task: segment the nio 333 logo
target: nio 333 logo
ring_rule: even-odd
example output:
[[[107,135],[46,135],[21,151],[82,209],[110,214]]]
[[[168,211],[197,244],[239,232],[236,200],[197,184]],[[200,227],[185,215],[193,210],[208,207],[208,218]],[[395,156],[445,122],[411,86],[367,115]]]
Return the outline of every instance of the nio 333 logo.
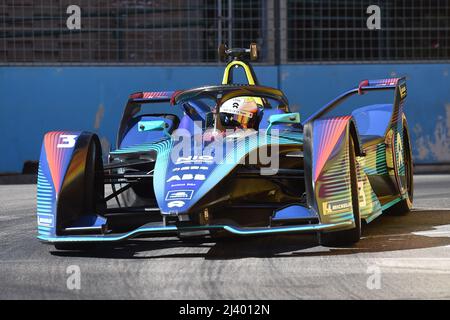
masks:
[[[73,135],[63,134],[59,136],[59,143],[57,144],[57,148],[73,148],[76,142],[77,135]]]

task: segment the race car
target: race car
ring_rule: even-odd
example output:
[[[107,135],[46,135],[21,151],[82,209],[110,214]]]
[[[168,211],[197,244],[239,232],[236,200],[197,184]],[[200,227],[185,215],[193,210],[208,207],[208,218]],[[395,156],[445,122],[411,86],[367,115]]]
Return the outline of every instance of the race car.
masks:
[[[384,212],[404,214],[411,210],[413,198],[413,183],[411,147],[404,103],[407,94],[405,78],[396,78],[361,81],[358,86],[345,92],[302,121],[298,112],[291,111],[287,97],[278,89],[260,85],[250,62],[258,57],[257,45],[252,44],[249,49],[219,48],[220,57],[227,60],[222,83],[185,90],[157,92],[138,92],[130,95],[120,123],[115,150],[103,155],[99,137],[91,132],[54,131],[44,135],[38,171],[37,198],[38,239],[62,250],[81,250],[99,243],[113,243],[137,237],[170,236],[188,240],[190,236],[219,238],[229,235],[239,236],[316,233],[321,244],[327,246],[351,245],[360,239],[362,222],[369,223]],[[393,102],[367,105],[333,116],[347,98],[381,92],[392,91]],[[244,85],[233,82],[233,72],[242,69],[246,78]],[[165,105],[166,113],[152,113],[152,105]],[[179,117],[174,110],[182,110]]]

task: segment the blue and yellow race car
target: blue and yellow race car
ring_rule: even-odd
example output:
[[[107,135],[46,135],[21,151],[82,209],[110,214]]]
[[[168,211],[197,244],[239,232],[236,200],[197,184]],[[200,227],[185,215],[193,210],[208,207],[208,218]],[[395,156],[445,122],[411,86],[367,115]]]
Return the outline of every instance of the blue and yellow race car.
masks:
[[[288,100],[281,90],[260,85],[249,61],[257,59],[257,48],[253,43],[249,49],[228,49],[225,45],[219,48],[220,56],[228,61],[221,84],[176,91],[131,93],[124,111],[117,136],[117,148],[104,157],[98,135],[89,132],[53,131],[44,136],[39,165],[37,193],[37,221],[40,241],[53,244],[58,249],[85,249],[97,243],[110,243],[145,236],[175,236],[186,238],[191,236],[220,237],[228,234],[239,236],[288,233],[318,233],[320,244],[330,246],[349,245],[360,240],[362,220],[368,223],[384,212],[407,213],[412,208],[413,184],[411,148],[406,117],[403,111],[407,92],[404,78],[364,80],[356,87],[344,93],[304,120],[290,109]],[[333,116],[348,97],[392,91],[393,103],[367,105]],[[152,106],[166,104],[165,110],[181,109],[181,117],[174,113],[152,113]],[[243,69],[246,79],[245,85],[232,81],[235,69]]]

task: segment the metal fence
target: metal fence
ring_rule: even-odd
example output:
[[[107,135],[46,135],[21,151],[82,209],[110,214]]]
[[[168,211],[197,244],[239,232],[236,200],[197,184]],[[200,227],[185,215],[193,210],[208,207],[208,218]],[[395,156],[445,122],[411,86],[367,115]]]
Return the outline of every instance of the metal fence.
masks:
[[[333,0],[316,1],[312,0],[288,0],[286,25],[287,41],[284,59],[291,62],[341,62],[358,61],[369,62],[392,61],[417,61],[450,60],[450,1],[446,0]],[[380,7],[381,26],[380,30],[370,30],[367,26],[367,20],[371,14],[367,12],[367,8],[372,5],[376,5]]]
[[[192,64],[217,62],[216,50],[219,43],[225,42],[232,46],[248,46],[250,42],[257,42],[261,48],[261,61],[268,64],[289,63],[311,63],[405,61],[415,61],[450,60],[450,1],[444,0],[259,0],[1,0],[0,5],[0,63],[4,65],[31,64],[37,65],[84,64],[90,65],[105,64]],[[381,10],[381,30],[368,30],[366,23],[369,16],[366,11],[369,5],[378,5]],[[66,12],[68,7],[74,4],[81,8],[81,30],[69,30],[66,23],[70,15]]]
[[[2,0],[0,6],[0,61],[11,63],[86,63],[91,64],[108,63],[192,63],[217,61],[217,44],[222,41],[231,43],[235,46],[248,45],[247,39],[257,41],[264,47],[262,42],[265,37],[262,32],[267,28],[264,17],[267,10],[263,10],[264,0],[65,0],[58,1],[45,0]],[[75,3],[81,10],[81,29],[70,30],[66,24],[71,15],[67,13],[67,8]]]

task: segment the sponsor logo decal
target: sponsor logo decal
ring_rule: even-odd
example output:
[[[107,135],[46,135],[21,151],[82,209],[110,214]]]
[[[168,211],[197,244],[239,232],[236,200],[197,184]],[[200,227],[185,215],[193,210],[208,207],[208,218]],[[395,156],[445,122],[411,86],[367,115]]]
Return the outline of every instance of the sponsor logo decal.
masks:
[[[73,135],[63,134],[59,136],[59,143],[57,144],[57,148],[72,148],[75,146],[77,135]]]
[[[178,190],[172,191],[174,190],[168,192],[165,199],[166,200],[179,200],[177,199],[186,200],[191,200],[193,195],[194,190]]]
[[[50,215],[39,214],[38,217],[38,224],[39,226],[52,227],[53,225],[53,217],[54,216]]]
[[[243,116],[251,118],[253,117],[253,112],[244,109],[251,107],[250,108],[252,107],[252,103],[254,103],[254,99],[250,97],[237,97],[229,100],[222,104],[220,108],[220,112],[223,113],[228,113],[240,116]]]
[[[180,164],[199,163],[213,163],[214,159],[213,156],[206,155],[202,155],[200,156],[195,156],[181,157],[176,160],[176,164]]]
[[[185,180],[191,180],[202,181],[206,180],[206,176],[203,174],[183,174],[182,176],[176,175],[171,176],[166,182],[178,181]]]
[[[348,211],[351,207],[351,202],[350,202],[346,200],[338,200],[340,201],[327,202],[323,202],[323,211],[325,215],[335,213]]]
[[[181,171],[198,170],[207,170],[210,168],[206,166],[185,166],[183,167],[177,167],[172,170],[174,172]]]
[[[177,207],[180,208],[184,206],[185,204],[185,202],[184,201],[180,201],[176,200],[178,201],[172,201],[167,204],[168,207],[171,208]]]

